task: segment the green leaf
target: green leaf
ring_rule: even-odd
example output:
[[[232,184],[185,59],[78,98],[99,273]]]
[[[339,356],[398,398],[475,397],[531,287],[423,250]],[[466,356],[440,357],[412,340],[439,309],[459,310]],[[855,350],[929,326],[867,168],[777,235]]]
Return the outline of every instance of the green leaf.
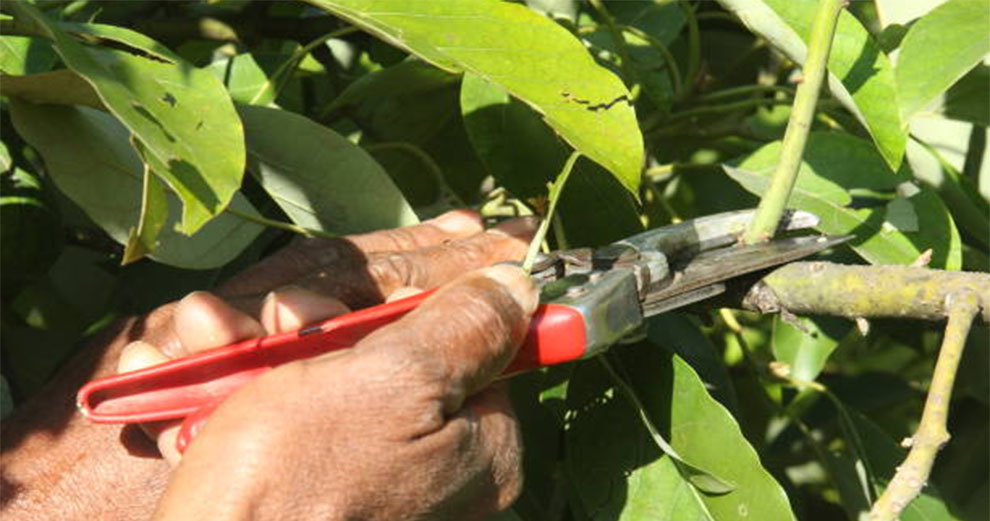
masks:
[[[506,92],[471,74],[466,74],[461,84],[461,107],[468,136],[480,159],[490,173],[515,196],[525,200],[545,197],[547,183],[553,181],[568,155],[568,150],[540,120],[538,115],[525,105],[510,98]],[[625,191],[598,166],[587,161],[579,161],[560,202],[559,219],[563,225],[569,246],[594,245],[604,244],[641,230],[634,203]]]
[[[896,68],[898,95],[902,119],[906,121],[944,92],[985,57],[990,51],[990,3],[985,0],[951,0],[937,7],[913,24],[902,42]]]
[[[81,105],[104,110],[104,105],[90,84],[73,71],[66,69],[21,76],[13,76],[5,74],[0,74],[0,95],[17,97],[36,104],[50,104]]]
[[[404,226],[418,222],[416,215],[382,168],[362,149],[329,129],[293,113],[271,108],[244,106],[238,108],[245,126],[250,167],[266,190],[293,221],[300,226],[342,234],[363,232]]]
[[[893,68],[886,56],[864,27],[849,12],[843,12],[840,16],[828,61],[829,87],[832,93],[867,129],[888,165],[895,171],[900,165],[903,157],[907,134],[896,103],[891,102],[897,98],[896,85]],[[735,14],[751,30],[767,39],[771,44],[797,63],[803,64],[807,53],[807,42],[818,0],[719,0],[720,4]]]
[[[9,171],[13,164],[9,151],[6,144],[0,140],[0,173]]]
[[[675,353],[691,365],[704,382],[706,389],[721,403],[730,410],[734,410],[738,407],[736,395],[725,364],[718,350],[709,338],[701,331],[700,326],[690,315],[682,313],[663,313],[650,318],[647,322],[647,334],[650,341],[657,345],[665,347]]]
[[[566,436],[566,459],[581,509],[592,519],[611,520],[683,519],[744,520],[752,519],[783,520],[794,519],[783,490],[760,464],[757,454],[745,439],[731,415],[705,391],[704,385],[687,363],[657,347],[641,344],[622,348],[619,370],[627,373],[654,424],[663,432],[668,432],[671,445],[688,460],[714,470],[736,486],[731,492],[718,495],[701,493],[680,473],[669,457],[661,455],[636,417],[636,412],[613,386],[610,377],[593,362],[578,365],[567,391],[571,420]]]
[[[57,56],[50,43],[44,39],[24,36],[5,36],[0,36],[0,71],[13,75],[33,74],[48,71],[54,64]]]
[[[178,63],[184,60],[163,45],[143,34],[122,27],[104,24],[86,23],[58,22],[58,27],[67,33],[86,43],[97,45],[104,45],[109,42],[115,44],[117,48],[123,48],[130,54],[141,55],[154,60],[169,63]]]
[[[841,338],[837,338],[819,326],[818,321],[807,318],[797,318],[803,330],[784,320],[779,315],[774,317],[774,322],[771,341],[774,356],[776,360],[787,363],[790,368],[790,375],[797,380],[806,381],[812,381],[816,379],[822,370],[828,358],[838,345]]]
[[[265,106],[275,101],[275,91],[269,87],[269,79],[268,74],[257,62],[252,54],[241,54],[210,63],[208,69],[220,80],[224,82],[231,97],[234,101],[243,104],[252,104]]]
[[[145,164],[141,202],[141,207],[138,225],[130,230],[126,243],[121,264],[127,264],[137,260],[154,251],[157,245],[157,238],[168,218],[168,201],[165,188],[159,179],[151,172],[149,166]],[[135,148],[143,155],[143,148],[139,143],[135,143]]]
[[[408,59],[394,65],[363,75],[346,87],[322,113],[328,114],[345,106],[398,95],[408,95],[439,88],[454,83],[458,80],[458,76],[437,68],[417,59]]]
[[[51,38],[64,63],[91,84],[108,110],[116,116],[149,151],[148,157],[158,163],[152,168],[179,196],[183,204],[181,230],[190,235],[223,210],[239,187],[244,165],[243,133],[232,104],[221,83],[210,73],[177,60],[173,63],[162,62],[160,48],[154,48],[147,38],[122,28],[113,28],[114,41],[127,41],[131,46],[152,51],[145,55],[82,44],[29,4],[14,1],[10,5],[20,23],[34,24],[39,32]]]
[[[626,87],[612,73],[598,66],[577,39],[561,26],[522,5],[494,0],[474,0],[454,2],[386,0],[307,0],[450,72],[469,72],[504,89],[528,104],[545,117],[546,122],[578,151],[605,167],[632,193],[637,193],[644,156],[642,139]]]
[[[926,189],[909,188],[916,192],[904,198],[911,206],[917,219],[917,231],[898,229],[905,220],[888,218],[889,204],[899,186],[909,179],[905,169],[893,175],[883,160],[867,142],[846,134],[814,132],[810,134],[800,171],[788,205],[815,213],[822,219],[817,229],[828,234],[852,234],[857,237],[849,244],[861,257],[873,264],[910,264],[926,249],[933,248],[932,267],[958,270],[961,265],[961,244],[958,232],[945,206],[937,195]],[[764,146],[742,161],[737,168],[726,167],[726,172],[750,192],[759,196],[766,188],[780,152],[780,141]],[[850,191],[857,196],[856,205]]]
[[[118,120],[103,112],[88,108],[47,105],[37,106],[14,99],[10,105],[12,121],[19,134],[40,153],[45,162],[47,172],[56,187],[81,207],[88,216],[118,242],[124,245],[129,237],[129,230],[139,221],[144,167],[137,154],[129,143],[130,133]],[[204,269],[223,265],[240,253],[262,230],[261,226],[224,213],[190,237],[173,230],[180,203],[171,192],[168,196],[170,218],[159,234],[156,248],[150,257],[160,262],[185,268]],[[258,214],[242,195],[236,194],[230,206],[242,212]]]
[[[896,444],[894,440],[880,428],[858,412],[849,409],[844,432],[846,436],[855,435],[862,444],[862,450],[853,449],[857,444],[848,444],[827,462],[831,473],[837,478],[838,486],[843,505],[852,519],[858,519],[861,512],[868,512],[871,503],[864,487],[870,486],[882,491],[892,477],[898,465],[902,463],[907,451]],[[937,490],[932,486],[927,486],[922,490],[922,494],[910,503],[899,517],[900,521],[950,521],[955,519],[941,499]],[[873,481],[868,484],[864,483],[862,471],[865,463],[873,472]]]
[[[957,120],[970,122],[983,127],[990,127],[990,97],[985,95],[990,89],[990,66],[981,63],[949,88],[942,100],[942,106],[936,110],[947,118]]]
[[[0,271],[3,282],[1,288],[4,299],[16,296],[20,289],[42,276],[57,258],[62,246],[62,231],[58,212],[47,196],[41,177],[16,167],[0,175]]]
[[[4,419],[12,413],[15,407],[9,384],[8,383],[6,378],[0,375],[0,420]]]

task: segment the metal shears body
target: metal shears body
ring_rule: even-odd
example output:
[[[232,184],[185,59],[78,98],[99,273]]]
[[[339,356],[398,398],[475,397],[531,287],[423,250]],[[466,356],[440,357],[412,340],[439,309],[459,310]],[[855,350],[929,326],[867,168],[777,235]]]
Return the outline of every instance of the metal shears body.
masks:
[[[754,213],[749,210],[713,215],[650,230],[597,249],[588,248],[555,252],[538,258],[531,275],[541,289],[541,303],[531,321],[529,332],[507,374],[594,356],[640,331],[648,317],[709,298],[724,291],[728,279],[802,258],[848,240],[844,237],[802,236],[749,246],[735,244]],[[353,346],[363,337],[412,311],[433,292],[427,292],[404,299],[349,313],[300,330],[248,340],[143,369],[88,382],[78,393],[77,406],[89,420],[100,423],[124,423],[158,421],[197,417],[199,424],[222,400],[259,375],[281,364]],[[818,218],[808,212],[789,212],[780,225],[781,230],[807,229],[817,224]],[[180,437],[180,445],[187,443],[196,430],[190,427]]]

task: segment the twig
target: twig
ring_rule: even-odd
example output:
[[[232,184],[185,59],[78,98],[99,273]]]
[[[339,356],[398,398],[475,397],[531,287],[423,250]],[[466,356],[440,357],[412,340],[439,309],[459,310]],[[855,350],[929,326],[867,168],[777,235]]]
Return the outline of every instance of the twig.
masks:
[[[227,207],[223,211],[241,219],[265,226],[292,232],[308,237],[319,237],[332,238],[337,236],[331,233],[319,230],[311,229],[296,225],[296,224],[273,220],[257,215],[250,214]]]
[[[911,449],[886,489],[870,510],[870,519],[874,521],[895,521],[907,505],[920,494],[928,479],[935,458],[939,450],[950,438],[946,424],[952,389],[966,339],[974,318],[980,308],[977,296],[972,291],[967,290],[949,295],[946,305],[948,312],[948,321],[919,426],[914,436],[908,440]]]
[[[845,4],[844,0],[820,0],[809,41],[807,58],[802,70],[804,77],[796,92],[794,104],[783,140],[779,161],[769,187],[762,197],[756,214],[742,240],[748,244],[769,240],[773,236],[796,180],[817,102],[826,72],[828,57],[840,12]]]

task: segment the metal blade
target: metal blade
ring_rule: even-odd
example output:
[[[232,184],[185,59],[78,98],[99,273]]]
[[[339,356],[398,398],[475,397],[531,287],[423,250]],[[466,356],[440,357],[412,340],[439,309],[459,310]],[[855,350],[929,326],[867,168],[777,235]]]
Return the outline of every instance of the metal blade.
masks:
[[[850,240],[852,236],[823,236],[819,237],[799,237],[746,246],[735,246],[704,252],[688,260],[684,266],[677,270],[666,285],[649,291],[642,302],[644,316],[650,316],[713,296],[722,290],[720,282],[756,271],[800,259]],[[699,289],[716,285],[710,290]]]

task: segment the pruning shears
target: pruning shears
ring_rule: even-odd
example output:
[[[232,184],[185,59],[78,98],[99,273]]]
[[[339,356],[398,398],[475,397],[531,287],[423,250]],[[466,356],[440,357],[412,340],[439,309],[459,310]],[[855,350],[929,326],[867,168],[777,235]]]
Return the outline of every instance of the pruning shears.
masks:
[[[754,214],[750,209],[707,216],[643,232],[600,248],[580,248],[541,255],[533,266],[532,277],[541,290],[541,302],[530,323],[528,334],[506,374],[592,357],[642,331],[646,318],[724,293],[727,280],[802,258],[849,240],[847,236],[804,235],[752,245],[740,245],[737,240]],[[287,362],[353,346],[365,336],[412,311],[433,292],[425,292],[415,296],[349,313],[300,330],[252,339],[139,370],[88,382],[78,393],[77,406],[84,416],[96,423],[130,423],[185,419],[178,443],[182,451],[211,411],[225,398],[262,373]],[[819,219],[806,211],[787,212],[778,229],[786,232],[814,227]]]

